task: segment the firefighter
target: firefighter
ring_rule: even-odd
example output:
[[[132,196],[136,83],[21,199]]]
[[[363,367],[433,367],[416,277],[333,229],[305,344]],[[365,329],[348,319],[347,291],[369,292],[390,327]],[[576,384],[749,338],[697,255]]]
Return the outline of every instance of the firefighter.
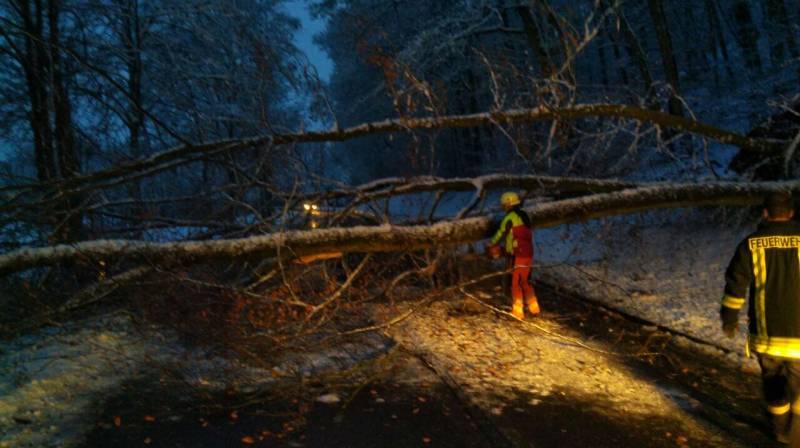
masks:
[[[737,333],[739,311],[746,303],[745,294],[749,287],[748,314],[749,337],[748,348],[757,354],[761,370],[763,391],[769,419],[777,440],[794,448],[800,448],[800,224],[793,220],[794,212],[791,195],[784,193],[772,193],[764,201],[763,220],[756,231],[748,236],[739,244],[725,274],[726,285],[720,312],[723,330],[730,339]]]
[[[521,200],[515,192],[507,192],[502,194],[500,201],[501,206],[506,213],[491,241],[488,251],[498,257],[501,251],[507,256],[508,267],[511,271],[512,314],[519,319],[524,319],[523,297],[527,305],[528,312],[534,316],[541,313],[535,292],[528,279],[533,261],[533,233],[528,215],[521,208]],[[501,249],[500,244],[501,240],[505,242]]]

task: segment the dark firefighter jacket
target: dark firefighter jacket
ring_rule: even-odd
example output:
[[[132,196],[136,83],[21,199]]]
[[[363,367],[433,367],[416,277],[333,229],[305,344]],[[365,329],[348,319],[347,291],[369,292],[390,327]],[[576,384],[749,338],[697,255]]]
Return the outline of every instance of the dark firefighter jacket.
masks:
[[[774,222],[764,221],[759,228],[740,243],[726,271],[726,283],[721,312],[723,320],[728,326],[738,318],[738,311],[745,303],[745,294],[749,287],[748,315],[749,321],[749,348],[757,353],[786,358],[800,358],[800,224],[794,221]]]

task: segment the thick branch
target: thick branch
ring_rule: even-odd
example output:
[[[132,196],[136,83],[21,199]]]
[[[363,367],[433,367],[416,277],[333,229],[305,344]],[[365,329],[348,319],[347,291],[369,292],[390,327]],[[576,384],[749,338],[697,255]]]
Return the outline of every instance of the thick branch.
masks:
[[[492,174],[473,178],[446,178],[430,176],[406,178],[389,178],[364,184],[348,189],[334,190],[322,193],[315,193],[298,197],[298,201],[306,199],[322,200],[357,196],[362,201],[378,199],[389,196],[435,191],[469,191],[479,189],[516,188],[531,191],[545,191],[555,193],[594,193],[614,191],[638,186],[637,183],[612,179],[598,179],[574,177],[531,175]]]
[[[314,230],[299,230],[238,239],[160,243],[120,240],[102,240],[50,247],[21,249],[0,256],[0,275],[42,266],[52,265],[72,259],[104,260],[123,256],[129,259],[152,263],[177,263],[190,264],[216,259],[239,259],[276,256],[293,257],[329,252],[361,252],[366,253],[416,250],[436,246],[459,244],[484,239],[490,230],[490,217],[484,216],[417,226],[363,226]],[[746,205],[759,203],[767,192],[791,190],[800,193],[800,180],[792,182],[676,184],[660,184],[539,204],[526,208],[535,227],[542,228],[569,222],[637,212],[650,209],[684,207],[707,205]]]
[[[220,151],[233,152],[255,147],[296,143],[344,141],[369,135],[416,130],[475,127],[502,124],[517,124],[556,119],[563,120],[597,117],[625,118],[696,134],[750,151],[779,152],[785,147],[780,142],[744,136],[687,118],[633,106],[618,104],[590,104],[554,109],[545,106],[530,108],[436,117],[404,118],[367,123],[344,129],[335,129],[324,132],[309,132],[273,135],[180,146],[153,155],[143,159],[64,181],[65,186],[69,186],[101,181],[128,174],[134,171],[154,170],[161,165],[179,159],[200,154]]]

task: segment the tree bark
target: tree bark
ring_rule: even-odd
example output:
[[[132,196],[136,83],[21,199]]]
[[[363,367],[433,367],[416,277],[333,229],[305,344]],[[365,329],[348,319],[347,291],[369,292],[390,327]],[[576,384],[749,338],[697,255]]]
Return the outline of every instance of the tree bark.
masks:
[[[74,259],[90,261],[123,258],[127,260],[158,265],[166,263],[189,264],[215,260],[239,260],[268,257],[294,258],[316,254],[338,252],[360,252],[364,253],[409,251],[438,246],[455,245],[487,238],[491,229],[491,217],[483,216],[416,226],[363,226],[314,230],[297,230],[238,239],[159,243],[127,240],[102,240],[49,247],[20,249],[0,256],[0,276],[36,267],[52,265]],[[557,201],[540,203],[524,209],[529,213],[534,228],[544,228],[571,222],[656,209],[713,205],[753,205],[761,203],[765,194],[778,191],[800,192],[800,180],[790,182],[657,184]]]
[[[746,66],[751,70],[759,73],[762,67],[762,63],[758,51],[757,43],[759,38],[759,33],[754,23],[748,2],[744,0],[737,0],[734,5],[734,16],[737,26],[737,32],[734,34],[744,54]]]
[[[120,37],[123,44],[127,72],[128,110],[126,120],[129,136],[129,154],[133,160],[142,158],[141,133],[145,119],[142,89],[142,76],[143,72],[142,55],[142,33],[139,14],[138,0],[127,0],[122,10]],[[130,195],[135,201],[133,208],[134,215],[139,216],[145,213],[142,201],[141,181],[137,180],[130,184]],[[140,239],[142,233],[138,233]]]
[[[622,11],[615,9],[615,13],[618,18],[622,34],[627,43],[628,52],[636,64],[645,87],[645,91],[648,98],[652,93],[653,79],[648,67],[646,56],[637,37]],[[606,0],[600,0],[600,6],[607,9]]]
[[[768,0],[766,7],[767,15],[771,23],[768,26],[768,36],[770,43],[770,58],[772,67],[777,68],[787,62],[787,52],[792,58],[796,58],[798,55],[797,43],[788,20],[788,12],[783,0]]]
[[[34,142],[34,155],[37,177],[41,181],[48,181],[56,177],[57,173],[53,144],[52,130],[50,124],[50,115],[48,86],[49,60],[47,53],[44,32],[44,12],[40,1],[35,1],[32,11],[30,0],[17,1],[25,36],[24,40],[25,50],[20,63],[25,74],[30,106],[29,120]]]
[[[547,20],[550,25],[557,33],[562,51],[562,67],[566,76],[566,81],[574,86],[576,82],[575,72],[573,64],[573,52],[561,19],[546,0],[536,0],[537,5],[542,9]]]
[[[678,98],[680,90],[679,78],[677,64],[667,23],[662,0],[648,0],[649,12],[654,25],[661,55],[662,63],[667,81],[671,87],[670,96],[668,102],[668,109],[670,114],[678,116],[683,116],[682,106]]]
[[[540,77],[544,79],[548,78],[554,73],[554,67],[550,56],[545,48],[543,39],[538,26],[530,10],[527,6],[518,6],[516,9],[522,20],[524,29],[530,48],[536,56],[540,71]]]
[[[61,58],[61,45],[59,27],[60,12],[59,7],[59,0],[48,0],[48,21],[49,25],[48,52],[52,101],[54,112],[53,120],[55,132],[56,151],[58,155],[59,175],[60,179],[71,179],[78,175],[80,170],[75,142],[72,118],[72,110],[71,101],[65,83]],[[71,194],[60,206],[59,221],[56,227],[56,233],[59,241],[72,242],[81,240],[83,231],[83,214],[80,208],[80,197]]]
[[[629,77],[626,68],[626,64],[622,57],[622,52],[620,46],[618,33],[612,29],[611,17],[608,17],[606,23],[607,34],[612,45],[612,49],[614,58],[614,64],[618,68],[620,79],[623,85],[630,85]]]
[[[710,48],[710,53],[713,61],[717,61],[717,48],[719,48],[728,78],[733,78],[733,74],[730,66],[727,45],[720,21],[719,12],[714,0],[704,0],[705,11],[708,21],[709,26]],[[713,67],[715,75],[715,80],[717,87],[719,84],[719,80],[716,67]]]

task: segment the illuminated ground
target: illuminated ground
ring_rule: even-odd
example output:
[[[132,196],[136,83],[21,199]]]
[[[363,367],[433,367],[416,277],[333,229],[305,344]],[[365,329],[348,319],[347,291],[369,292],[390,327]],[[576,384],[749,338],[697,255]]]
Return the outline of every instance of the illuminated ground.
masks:
[[[537,326],[522,324],[478,307],[465,310],[460,298],[434,304],[390,332],[398,344],[383,361],[367,373],[330,387],[308,384],[284,398],[264,397],[237,409],[233,419],[229,409],[210,413],[172,409],[172,422],[165,407],[176,403],[167,391],[153,391],[153,395],[130,408],[130,394],[122,393],[99,413],[104,420],[90,436],[86,446],[140,446],[146,440],[150,446],[242,446],[242,440],[265,446],[463,446],[486,447],[509,446],[556,447],[738,447],[771,446],[761,424],[757,376],[740,372],[736,365],[727,365],[690,345],[657,331],[543,290],[544,317],[533,321]],[[581,339],[589,348],[574,344],[561,336]],[[123,423],[117,428],[109,418],[120,414]],[[324,404],[316,399],[335,396],[338,402]],[[155,421],[146,421],[145,415],[160,412]],[[148,390],[140,384],[131,384],[132,391]],[[487,298],[489,304],[501,305],[495,298]],[[236,397],[229,397],[231,403],[239,403]]]

